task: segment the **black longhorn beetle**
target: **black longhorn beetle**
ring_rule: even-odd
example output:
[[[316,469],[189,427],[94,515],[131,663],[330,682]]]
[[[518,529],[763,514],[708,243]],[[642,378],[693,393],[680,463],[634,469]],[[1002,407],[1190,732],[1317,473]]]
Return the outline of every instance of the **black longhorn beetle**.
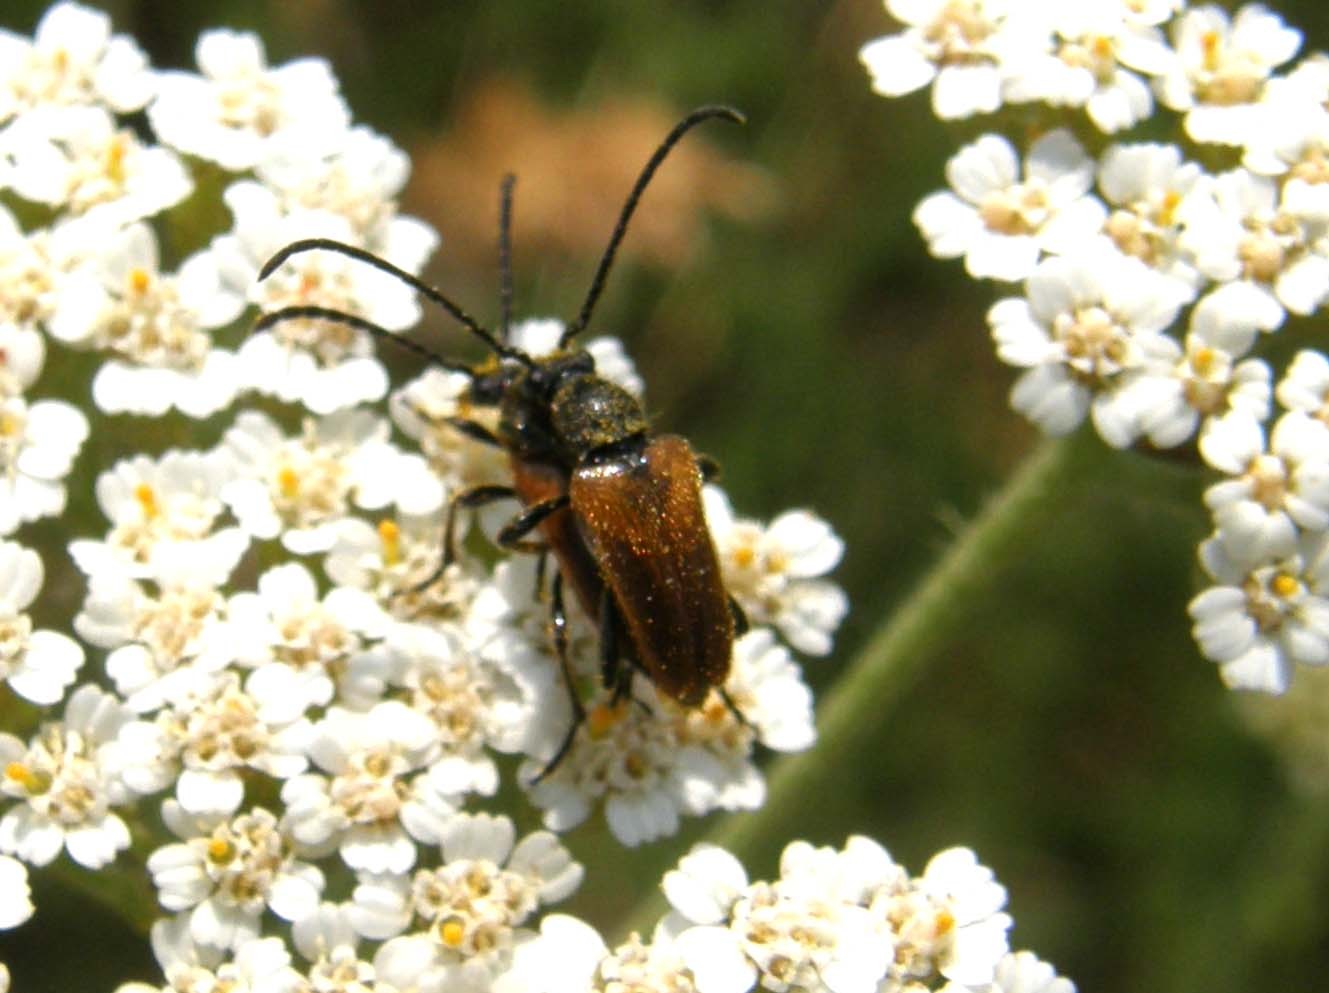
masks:
[[[535,548],[557,560],[550,596],[553,641],[572,702],[573,723],[535,783],[547,776],[567,753],[586,714],[571,677],[563,583],[569,581],[584,611],[598,623],[602,680],[615,703],[628,697],[634,670],[641,670],[664,694],[687,707],[699,706],[713,688],[741,721],[742,717],[724,691],[735,635],[747,628],[741,609],[725,589],[715,548],[704,517],[700,484],[715,468],[679,435],[653,435],[641,403],[620,386],[597,374],[592,355],[572,343],[586,329],[638,200],[668,153],[691,128],[713,117],[744,124],[744,115],[727,106],[702,106],[680,120],[648,160],[624,203],[577,318],[564,329],[555,352],[537,358],[507,342],[511,316],[511,211],[513,176],[505,177],[501,189],[500,222],[501,316],[498,336],[485,328],[443,293],[409,273],[360,248],[327,239],[298,240],[274,254],[257,277],[264,280],[292,255],[324,249],[357,259],[401,280],[440,306],[488,346],[494,356],[478,367],[452,361],[355,315],[313,305],[292,305],[264,315],[254,324],[255,333],[287,319],[316,318],[359,328],[471,379],[467,398],[473,405],[498,407],[497,433],[477,421],[453,417],[452,426],[469,437],[502,448],[509,456],[512,486],[481,485],[455,495],[449,507],[439,570],[420,586],[429,585],[455,557],[456,512],[514,496],[524,509],[498,533],[503,547],[531,550],[533,531],[543,539]]]

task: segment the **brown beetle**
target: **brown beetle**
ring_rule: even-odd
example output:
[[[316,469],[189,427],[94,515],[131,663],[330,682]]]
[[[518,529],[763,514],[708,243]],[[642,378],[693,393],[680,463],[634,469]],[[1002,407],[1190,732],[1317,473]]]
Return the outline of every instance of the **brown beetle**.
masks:
[[[616,702],[628,696],[634,670],[641,669],[663,694],[686,706],[698,706],[714,687],[723,695],[736,629],[746,627],[740,610],[724,588],[716,551],[704,518],[701,494],[705,463],[679,435],[653,436],[640,402],[625,389],[597,374],[593,356],[571,344],[587,325],[629,221],[646,186],[673,146],[696,124],[714,117],[743,122],[743,116],[729,107],[709,106],[692,111],[672,129],[642,170],[621,211],[577,319],[566,327],[554,353],[536,358],[507,342],[511,308],[510,233],[512,178],[504,179],[501,198],[500,249],[502,281],[500,334],[492,334],[446,296],[405,271],[359,248],[324,239],[299,240],[278,252],[259,272],[262,280],[294,254],[321,248],[353,257],[401,279],[442,307],[490,347],[496,357],[479,368],[453,362],[356,316],[317,306],[292,306],[265,315],[254,325],[257,332],[285,319],[309,317],[339,321],[392,341],[470,378],[469,402],[499,408],[498,433],[475,421],[457,418],[450,423],[469,437],[501,447],[509,454],[513,486],[480,486],[456,495],[449,508],[440,572],[454,556],[456,511],[515,496],[524,511],[498,533],[500,545],[552,552],[557,564],[550,595],[555,646],[571,696],[575,722],[536,781],[547,775],[565,755],[587,714],[571,682],[562,584],[566,578],[587,615],[599,622],[602,677]],[[534,547],[527,537],[537,530],[543,541]]]

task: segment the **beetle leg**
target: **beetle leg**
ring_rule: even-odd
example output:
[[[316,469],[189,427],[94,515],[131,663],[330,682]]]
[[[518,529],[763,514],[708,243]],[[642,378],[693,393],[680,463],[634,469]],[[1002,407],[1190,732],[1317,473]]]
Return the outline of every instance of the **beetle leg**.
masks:
[[[418,593],[436,582],[457,558],[455,534],[457,510],[459,506],[469,508],[480,506],[497,500],[516,496],[515,490],[510,487],[493,485],[476,487],[457,494],[450,503],[446,516],[442,541],[442,552],[437,567],[423,580],[393,593],[393,597]]]
[[[484,425],[476,421],[461,417],[452,416],[444,419],[448,424],[460,433],[476,441],[499,448],[503,447],[502,443],[494,433]]]
[[[748,632],[750,626],[746,613],[738,602],[735,597],[729,595],[728,600],[730,612],[733,618],[736,637],[740,637]]]
[[[496,485],[483,485],[461,492],[454,498],[449,507],[445,525],[444,544],[444,552],[438,572],[440,573],[457,558],[455,534],[456,524],[456,515],[458,507],[470,509],[507,498],[514,498],[518,495],[512,487]],[[428,581],[430,582],[437,578],[437,574]]]
[[[564,602],[562,577],[560,573],[555,573],[551,586],[551,599],[550,618],[554,645],[566,687],[569,689],[574,718],[574,727],[585,719],[584,710],[574,688],[574,682],[568,657],[568,624]]]
[[[502,443],[494,433],[484,425],[468,418],[457,416],[448,416],[440,419],[462,434],[479,442],[497,447],[503,447]],[[415,416],[428,423],[435,423],[435,418],[414,401],[407,399],[406,404]],[[473,369],[467,372],[474,383],[476,375]]]
[[[546,547],[541,543],[533,543],[522,542],[523,538],[556,512],[569,506],[570,499],[566,493],[529,507],[500,530],[497,540],[502,547],[511,549],[532,551]]]
[[[621,615],[607,586],[601,593],[599,616],[599,625],[602,685],[611,693],[611,705],[616,705],[630,696],[635,663],[622,658],[619,646],[622,629]]]
[[[563,597],[562,575],[556,571],[551,586],[551,603],[550,616],[553,641],[572,711],[572,720],[568,729],[553,756],[541,771],[528,784],[534,786],[548,776],[566,756],[571,747],[578,729],[586,720],[585,709],[577,694],[568,656],[567,620]]]
[[[546,547],[539,552],[536,565],[535,586],[536,600],[543,600],[545,593],[545,587],[548,557],[548,548]]]
[[[722,685],[715,688],[726,707],[739,723],[756,734],[758,730],[745,716],[738,707],[729,693]]]
[[[647,714],[653,713],[649,705],[637,697],[631,695],[631,686],[634,674],[640,667],[634,659],[622,657],[619,648],[622,636],[622,618],[609,590],[602,589],[599,613],[599,630],[602,682],[604,688],[611,691],[611,705],[615,705],[629,697]]]
[[[513,487],[498,485],[481,485],[457,494],[450,503],[445,520],[442,555],[438,566],[426,579],[396,594],[416,593],[434,583],[457,558],[456,533],[458,508],[472,509],[502,499],[518,497]],[[550,515],[567,506],[569,497],[564,495],[530,507],[502,529],[498,536],[498,543],[506,548],[531,552],[543,552],[546,547],[543,543],[522,541],[523,537]]]

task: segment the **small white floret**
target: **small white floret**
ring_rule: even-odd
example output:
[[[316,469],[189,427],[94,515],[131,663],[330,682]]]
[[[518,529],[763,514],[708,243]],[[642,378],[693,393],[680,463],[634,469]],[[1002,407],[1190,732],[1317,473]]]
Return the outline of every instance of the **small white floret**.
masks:
[[[1302,40],[1300,32],[1285,25],[1280,17],[1260,4],[1246,4],[1231,19],[1224,9],[1212,4],[1187,10],[1172,24],[1173,59],[1159,77],[1159,91],[1163,104],[1185,114],[1185,129],[1196,142],[1240,145],[1252,139],[1262,124],[1261,98],[1272,72],[1295,56]]]
[[[156,89],[155,74],[150,71],[145,55],[129,35],[111,35],[111,20],[105,13],[77,3],[63,2],[52,5],[40,20],[31,40],[8,31],[0,31],[0,124],[12,115],[36,109],[101,104],[118,113],[129,113],[143,108]]]
[[[12,929],[27,920],[34,912],[26,867],[19,861],[6,855],[0,855],[0,930]]]
[[[0,535],[12,534],[21,524],[62,513],[67,499],[64,479],[90,431],[86,416],[74,406],[59,400],[44,400],[29,404],[19,395],[0,400]]]
[[[131,130],[118,127],[112,115],[104,109],[89,106],[34,111],[21,117],[9,128],[6,144],[10,159],[7,182],[23,198],[64,210],[90,224],[118,225],[153,216],[181,202],[193,192],[193,180],[180,159],[168,149],[143,144]]]
[[[928,241],[931,254],[944,258],[963,257],[970,276],[1015,282],[1030,276],[1043,253],[1060,254],[1084,247],[1099,230],[1107,213],[1102,203],[1090,193],[1095,165],[1068,130],[1058,129],[1040,137],[1030,148],[1022,168],[1015,148],[1000,135],[988,134],[961,149],[947,164],[947,177],[953,190],[930,194],[915,209],[914,221]]]
[[[33,603],[41,589],[44,579],[43,562],[36,552],[12,542],[4,541],[0,543],[0,677],[12,690],[33,703],[48,705],[58,702],[84,662],[83,649],[68,636],[55,631],[35,630],[26,609]]]
[[[245,171],[288,144],[319,149],[334,146],[348,126],[350,116],[327,62],[309,57],[269,69],[261,40],[254,34],[217,29],[202,33],[194,50],[200,74],[176,71],[160,73],[157,98],[149,109],[149,122],[160,140],[184,152],[213,161],[232,171]]]
[[[1032,54],[1048,48],[1050,32],[1040,18],[1013,16],[1008,5],[988,0],[925,0],[911,3],[893,2],[887,5],[892,15],[905,24],[904,32],[875,39],[860,50],[859,57],[871,75],[873,89],[886,96],[900,96],[932,83],[932,103],[935,114],[945,121],[994,111],[1001,105],[1006,79]]]
[[[0,734],[0,765],[4,771],[0,793],[15,801],[0,819],[0,850],[34,865],[48,865],[64,849],[76,863],[94,870],[110,863],[131,842],[127,825],[112,808],[129,802],[132,797],[117,774],[112,752],[114,739],[132,715],[116,698],[93,685],[84,685],[69,697],[62,720],[47,722],[26,746],[12,735]]]

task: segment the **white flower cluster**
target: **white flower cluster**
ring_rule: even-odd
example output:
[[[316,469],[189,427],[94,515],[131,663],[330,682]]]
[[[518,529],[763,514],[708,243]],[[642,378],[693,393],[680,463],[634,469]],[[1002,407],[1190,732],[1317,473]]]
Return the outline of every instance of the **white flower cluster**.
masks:
[[[263,993],[303,993],[310,990],[445,993],[493,990],[550,993],[628,993],[633,990],[672,990],[681,993],[920,993],[1074,993],[1075,985],[1029,951],[1010,952],[1005,890],[967,848],[938,853],[916,878],[871,839],[853,836],[840,851],[795,841],[784,850],[778,880],[750,882],[740,861],[719,847],[697,846],[662,881],[671,908],[647,941],[635,933],[611,949],[596,930],[577,918],[557,913],[531,919],[539,904],[559,899],[577,885],[581,870],[547,833],[533,834],[514,846],[511,824],[497,818],[457,818],[443,840],[444,865],[389,884],[368,878],[347,904],[322,903],[297,920],[291,932],[300,964],[279,937],[245,938],[229,958],[193,939],[183,917],[163,920],[153,930],[153,948],[168,980],[165,987],[126,983],[118,993],[174,993],[222,988]],[[360,948],[365,936],[384,939],[372,953]],[[231,841],[212,841],[207,850],[231,853]]]
[[[1050,435],[1066,435],[1088,418],[1109,446],[1166,450],[1187,444],[1219,479],[1205,494],[1216,528],[1199,553],[1214,584],[1190,603],[1196,641],[1233,688],[1282,693],[1295,665],[1329,664],[1329,359],[1321,351],[1303,350],[1280,375],[1257,353],[1263,338],[1293,319],[1318,314],[1329,296],[1329,57],[1317,52],[1293,64],[1302,36],[1267,8],[1251,3],[1231,15],[1215,5],[1191,7],[1180,0],[1006,3],[1001,0],[886,0],[905,31],[867,44],[860,53],[879,93],[900,95],[930,84],[938,117],[961,118],[1015,103],[1085,108],[1081,137],[1064,126],[1047,130],[1022,154],[1005,136],[987,133],[959,151],[946,166],[951,189],[929,195],[913,215],[934,256],[962,259],[971,277],[1023,284],[1023,293],[997,302],[987,315],[999,359],[1022,370],[1011,392],[1012,405]],[[1084,147],[1168,112],[1185,137],[1173,143],[1110,141],[1096,158]]]
[[[808,655],[827,655],[847,601],[828,579],[843,546],[825,522],[801,510],[766,525],[736,517],[721,491],[709,486],[705,502],[726,583],[754,626],[735,643],[729,682],[696,709],[680,706],[639,675],[624,702],[602,687],[595,623],[570,609],[568,686],[552,645],[548,581],[531,555],[504,556],[466,530],[492,531],[520,508],[460,514],[456,557],[442,570],[444,514],[454,495],[478,483],[511,483],[507,457],[456,428],[456,418],[492,422],[498,411],[470,398],[468,377],[432,368],[394,395],[369,333],[347,323],[304,317],[249,335],[256,312],[303,305],[334,309],[395,332],[412,326],[421,312],[412,288],[335,252],[301,253],[258,283],[261,264],[294,239],[321,237],[352,244],[415,274],[439,242],[436,232],[396,208],[410,163],[389,140],[354,125],[328,65],[314,58],[270,68],[256,37],[217,29],[197,42],[197,72],[157,72],[100,11],[63,1],[45,15],[31,38],[0,31],[0,538],[65,509],[67,480],[90,433],[114,453],[107,414],[224,419],[221,442],[194,450],[119,451],[109,467],[76,466],[107,522],[104,532],[69,542],[68,553],[88,584],[69,634],[37,629],[29,614],[56,550],[0,540],[0,680],[40,712],[33,725],[0,731],[0,927],[15,927],[32,913],[26,874],[64,855],[87,870],[107,869],[132,842],[142,849],[163,911],[153,939],[170,990],[509,989],[539,932],[538,911],[576,889],[583,871],[554,836],[601,809],[617,839],[630,846],[675,832],[681,817],[760,806],[765,792],[754,749],[803,750],[814,742],[811,696],[785,642]],[[198,160],[228,175],[229,230],[199,235],[174,209],[194,196]],[[509,819],[474,809],[498,792],[505,772],[550,828],[518,838]],[[614,339],[587,342],[602,374],[639,393],[642,383]],[[534,320],[512,329],[511,343],[537,356],[556,347],[562,323]],[[79,349],[92,382],[46,365]],[[86,410],[40,394],[49,386],[93,401]],[[574,702],[588,715],[551,768],[574,720]],[[286,932],[307,965],[292,968]],[[242,405],[262,393],[265,412]]]
[[[646,941],[636,934],[614,949],[607,948],[596,933],[571,917],[546,917],[540,939],[523,950],[518,969],[531,974],[556,971],[564,980],[550,989],[615,993],[644,989],[728,993],[805,991],[819,993],[1074,993],[1074,985],[1028,951],[1010,953],[1007,934],[1012,922],[1004,911],[1006,892],[968,849],[951,849],[934,856],[921,876],[913,877],[877,843],[865,837],[851,837],[841,851],[795,841],[783,851],[778,880],[750,882],[742,863],[723,849],[704,845],[694,848],[662,881],[671,909]]]

